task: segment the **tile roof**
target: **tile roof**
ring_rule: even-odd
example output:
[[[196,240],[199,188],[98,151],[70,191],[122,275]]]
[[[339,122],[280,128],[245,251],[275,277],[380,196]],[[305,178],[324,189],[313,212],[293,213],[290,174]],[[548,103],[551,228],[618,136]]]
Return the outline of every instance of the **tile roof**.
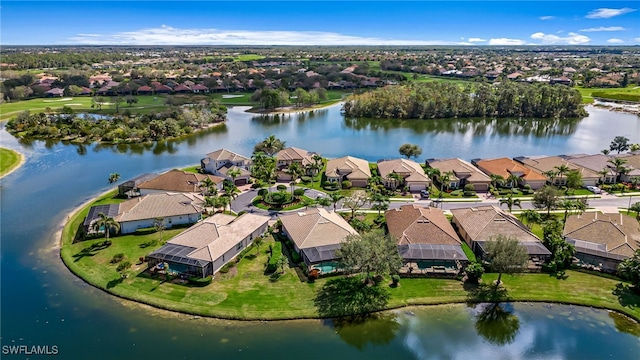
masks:
[[[203,200],[200,196],[191,194],[175,193],[159,193],[157,194],[149,194],[123,202],[119,207],[119,214],[114,219],[119,222],[123,222],[156,218],[194,214],[200,213]]]
[[[490,182],[491,180],[489,176],[484,173],[479,169],[468,162],[458,158],[454,158],[450,159],[435,159],[428,161],[428,165],[433,168],[437,169],[442,173],[451,171],[459,179],[465,179],[469,182]]]
[[[291,238],[299,249],[315,247],[341,243],[347,235],[354,234],[358,234],[341,216],[334,212],[329,212],[323,208],[311,209],[281,216],[280,219],[286,232]]]
[[[222,177],[211,175],[192,173],[176,169],[174,169],[145,182],[137,186],[139,189],[171,191],[176,192],[200,192],[199,184],[208,176],[216,185],[224,180]]]
[[[501,235],[517,238],[520,242],[531,241],[540,241],[536,236],[513,215],[504,211],[496,206],[484,206],[455,209],[450,210],[453,216],[468,235],[472,241],[484,241],[496,236]]]
[[[523,157],[515,158],[515,160],[532,169],[542,174],[543,173],[549,171],[557,171],[556,167],[565,166],[572,170],[578,170],[584,178],[599,178],[600,176],[595,172],[585,167],[576,165],[559,156],[543,156],[539,157]]]
[[[340,158],[329,160],[327,163],[326,169],[327,176],[337,176],[347,174],[347,179],[369,179],[371,175],[369,164],[366,160],[350,156],[346,156]]]
[[[289,147],[281,150],[276,154],[276,159],[279,161],[298,161],[309,160],[312,154],[306,150],[298,148],[293,147]]]
[[[225,160],[236,162],[239,161],[244,161],[249,162],[250,160],[249,158],[241,155],[229,150],[225,149],[220,149],[213,152],[206,154],[207,158],[218,161]]]
[[[503,178],[507,179],[511,173],[522,173],[521,179],[532,181],[541,180],[546,181],[547,179],[545,176],[532,170],[513,160],[505,157],[503,158],[480,160],[476,161],[476,165],[484,172],[488,174],[495,174],[503,176]]]
[[[406,159],[395,159],[393,160],[383,160],[378,162],[378,167],[380,175],[383,178],[387,177],[390,173],[394,172],[404,176],[407,181],[430,181],[426,175],[423,168],[419,164],[414,161]]]
[[[616,176],[615,172],[611,169],[611,165],[608,161],[612,158],[611,157],[603,154],[587,155],[581,154],[583,155],[576,155],[564,157],[572,164],[582,167],[586,168],[596,173],[605,169],[609,169],[609,176]]]
[[[563,235],[568,238],[604,245],[606,246],[606,252],[629,257],[640,247],[640,226],[637,220],[632,217],[621,214],[601,214],[597,212],[590,212],[577,215],[568,216]]]
[[[449,221],[441,210],[431,207],[425,208],[414,205],[404,205],[399,208],[386,211],[385,216],[389,232],[397,241],[399,245],[410,244],[454,245],[461,245],[461,241]]]

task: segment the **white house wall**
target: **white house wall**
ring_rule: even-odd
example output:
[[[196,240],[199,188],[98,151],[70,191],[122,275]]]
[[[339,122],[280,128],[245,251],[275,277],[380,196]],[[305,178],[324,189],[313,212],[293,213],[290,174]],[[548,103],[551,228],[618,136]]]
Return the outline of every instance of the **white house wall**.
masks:
[[[176,225],[180,225],[191,224],[195,223],[201,218],[199,213],[195,214],[183,215],[178,216],[164,217],[165,228],[170,228]],[[154,218],[149,219],[145,219],[133,221],[123,222],[120,223],[121,230],[121,234],[126,234],[135,232],[137,229],[146,228],[150,228],[154,226]]]

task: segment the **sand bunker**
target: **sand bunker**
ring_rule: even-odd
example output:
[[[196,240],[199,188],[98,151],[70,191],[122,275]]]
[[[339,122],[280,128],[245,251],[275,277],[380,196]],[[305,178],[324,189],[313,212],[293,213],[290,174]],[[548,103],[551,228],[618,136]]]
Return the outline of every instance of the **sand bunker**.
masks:
[[[222,95],[222,98],[225,99],[234,98],[243,97],[246,95]]]
[[[43,102],[52,102],[69,101],[74,99],[72,98],[60,98],[62,99],[48,100],[43,100]]]

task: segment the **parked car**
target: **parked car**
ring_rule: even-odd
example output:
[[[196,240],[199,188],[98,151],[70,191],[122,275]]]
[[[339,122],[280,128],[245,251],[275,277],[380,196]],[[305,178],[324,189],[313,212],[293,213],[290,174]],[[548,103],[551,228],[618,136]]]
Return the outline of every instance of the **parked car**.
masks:
[[[602,192],[600,188],[596,186],[587,186],[586,188],[590,191],[594,193],[595,194],[601,194],[601,192]]]
[[[429,199],[430,195],[429,191],[427,190],[421,190],[420,193],[421,198],[424,199]]]

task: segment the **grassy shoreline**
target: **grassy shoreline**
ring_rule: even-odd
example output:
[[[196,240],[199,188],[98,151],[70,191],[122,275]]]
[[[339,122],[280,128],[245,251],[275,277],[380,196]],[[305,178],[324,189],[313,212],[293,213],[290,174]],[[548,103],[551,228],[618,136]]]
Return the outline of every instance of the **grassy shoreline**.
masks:
[[[147,233],[114,237],[112,245],[105,249],[93,251],[85,250],[103,239],[89,240],[73,244],[72,239],[88,208],[97,201],[90,201],[72,213],[60,234],[60,256],[67,268],[87,283],[117,297],[145,304],[161,309],[194,315],[233,320],[271,320],[316,319],[321,318],[314,304],[314,297],[325,284],[336,277],[320,279],[313,283],[305,283],[300,281],[294,269],[288,268],[275,282],[264,274],[264,264],[267,258],[266,250],[273,240],[270,236],[258,252],[255,248],[227,274],[217,274],[212,284],[205,287],[193,287],[187,284],[178,284],[150,278],[143,273],[146,264],[135,264],[138,256],[143,256],[162,244],[141,247],[159,237],[159,233]],[[626,284],[620,285],[620,281],[574,271],[567,271],[567,278],[559,279],[548,274],[524,274],[517,276],[503,276],[506,293],[490,294],[487,286],[469,286],[457,280],[426,278],[402,278],[398,288],[387,287],[387,279],[381,284],[390,294],[389,301],[380,311],[408,306],[497,301],[542,302],[569,304],[613,310],[640,321],[640,297],[630,291]],[[126,253],[129,260],[134,264],[127,279],[121,280],[115,265],[108,263],[112,256],[121,252]],[[185,229],[164,230],[163,239],[167,239]],[[111,202],[114,192],[99,197],[97,203]],[[483,278],[484,284],[489,284],[497,278],[497,274],[486,274]]]
[[[24,155],[14,150],[0,147],[0,179],[10,174],[15,171],[23,165],[25,161]]]

